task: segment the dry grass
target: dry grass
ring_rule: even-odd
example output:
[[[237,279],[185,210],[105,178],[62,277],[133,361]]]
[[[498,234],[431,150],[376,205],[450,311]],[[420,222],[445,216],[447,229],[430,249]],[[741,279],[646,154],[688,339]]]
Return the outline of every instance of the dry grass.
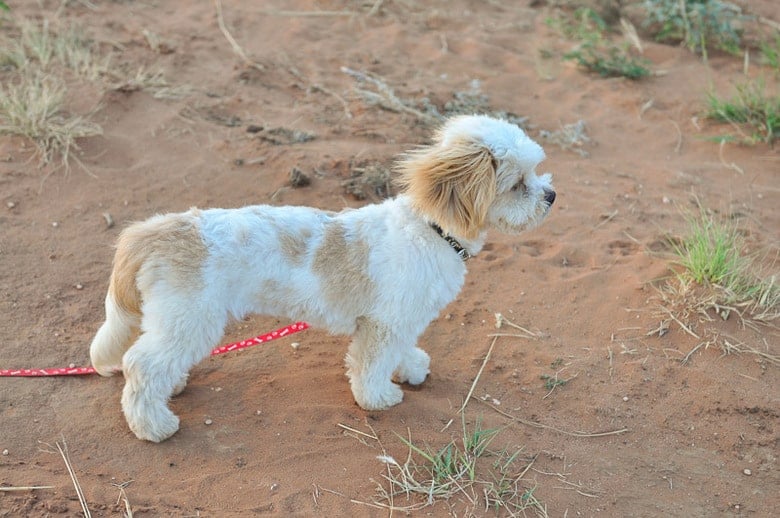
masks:
[[[539,137],[543,140],[557,145],[562,149],[571,151],[576,153],[583,157],[588,157],[589,153],[582,147],[591,141],[586,131],[587,127],[583,119],[574,123],[563,125],[557,130],[550,131],[542,130],[539,133]]]
[[[139,91],[145,91],[152,95],[155,99],[166,100],[175,100],[180,99],[192,94],[193,90],[189,85],[173,85],[166,79],[163,70],[156,70],[152,71],[142,67],[131,74],[120,74],[114,71],[112,74],[116,79],[107,85],[114,90],[128,93]]]
[[[391,112],[407,114],[413,116],[419,123],[427,125],[435,125],[452,116],[462,115],[483,114],[502,119],[522,127],[527,127],[528,119],[507,111],[493,109],[490,105],[488,96],[481,92],[479,80],[471,81],[469,90],[454,92],[451,99],[440,108],[433,104],[427,97],[417,100],[401,98],[384,78],[375,75],[368,72],[355,70],[347,67],[342,67],[341,71],[353,78],[356,82],[352,90],[352,98],[361,101],[370,106],[374,106]]]
[[[178,99],[192,93],[191,87],[171,85],[160,71],[151,72],[143,68],[129,75],[112,65],[112,53],[101,52],[99,45],[88,38],[85,29],[60,17],[59,10],[52,20],[13,19],[0,39],[0,62],[5,68],[0,86],[0,134],[19,136],[28,139],[33,143],[40,167],[57,162],[68,171],[72,159],[80,163],[74,152],[79,150],[78,140],[103,134],[102,129],[92,118],[98,106],[86,113],[69,113],[67,108],[72,102],[72,83],[77,83],[80,89],[86,80],[100,94],[111,89],[126,91],[146,90],[157,99]]]
[[[479,419],[470,430],[463,417],[462,422],[463,437],[458,440],[452,440],[439,449],[432,449],[427,446],[419,446],[413,442],[409,431],[407,438],[399,437],[407,449],[406,460],[402,463],[390,456],[382,446],[382,454],[377,458],[386,465],[383,483],[377,483],[377,495],[372,505],[392,511],[410,512],[432,506],[438,501],[459,498],[463,500],[465,505],[481,512],[503,512],[510,516],[525,516],[527,511],[539,517],[547,517],[546,507],[533,495],[537,485],[528,483],[524,478],[534,463],[535,457],[523,458],[521,449],[511,452],[506,449],[494,451],[489,449],[501,429],[483,429]]]
[[[64,108],[67,89],[63,81],[54,76],[44,74],[39,71],[31,71],[21,75],[16,81],[0,85],[0,134],[22,136],[33,142],[41,166],[51,163],[58,156],[63,166],[67,169],[74,151],[78,150],[78,139],[94,136],[102,134],[102,128],[90,119],[90,115],[75,115],[67,113]]]

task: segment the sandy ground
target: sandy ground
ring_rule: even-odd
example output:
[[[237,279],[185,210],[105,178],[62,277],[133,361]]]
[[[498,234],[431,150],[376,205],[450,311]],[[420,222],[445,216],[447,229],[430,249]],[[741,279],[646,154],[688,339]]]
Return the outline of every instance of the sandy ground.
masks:
[[[383,189],[367,188],[361,201],[345,186],[357,171],[386,168],[397,154],[425,141],[433,126],[416,115],[369,105],[355,90],[367,87],[341,68],[373,74],[418,108],[481,100],[476,109],[525,116],[527,131],[547,149],[542,169],[553,173],[559,199],[543,227],[514,238],[491,232],[486,250],[470,263],[465,289],[421,337],[433,360],[430,378],[419,388],[404,387],[405,402],[385,412],[363,412],[353,401],[342,367],[347,340],[314,329],[261,347],[208,359],[194,369],[187,390],[171,404],[182,420],[181,430],[162,445],[138,441],[128,429],[119,408],[122,378],[0,379],[0,486],[53,486],[49,489],[0,492],[0,516],[79,515],[82,506],[55,443],[64,444],[93,516],[120,516],[122,487],[134,516],[401,516],[373,506],[388,469],[376,457],[385,453],[403,462],[409,452],[401,437],[435,450],[462,436],[460,409],[493,341],[496,312],[534,333],[536,338],[499,337],[465,409],[466,427],[502,428],[489,448],[520,453],[511,469],[521,493],[530,491],[551,516],[776,516],[780,509],[778,453],[780,369],[755,354],[723,355],[719,346],[700,347],[683,366],[680,361],[701,342],[672,324],[663,336],[655,333],[663,319],[653,281],[669,275],[668,237],[685,231],[684,211],[703,206],[740,223],[752,248],[770,258],[777,253],[780,224],[780,153],[766,145],[722,147],[707,138],[730,131],[701,117],[705,93],[711,85],[725,97],[743,77],[743,59],[714,53],[707,64],[683,48],[645,41],[645,55],[662,74],[640,82],[592,77],[559,57],[572,46],[544,24],[550,6],[478,1],[361,1],[223,2],[224,22],[252,64],[237,56],[220,29],[212,1],[69,1],[59,16],[79,23],[128,70],[160,70],[181,96],[158,100],[150,90],[100,92],[87,85],[75,90],[73,109],[92,109],[105,134],[81,141],[80,162],[68,171],[37,168],[28,143],[6,136],[0,142],[0,368],[88,365],[88,344],[101,322],[114,240],[127,223],[161,212],[262,203],[311,205],[336,210],[372,202]],[[508,513],[486,510],[482,484],[412,513],[416,516],[486,516]],[[693,323],[694,333],[715,333],[777,356],[779,336],[767,328],[743,330],[733,318],[724,323]],[[566,150],[539,135],[584,120],[589,141]],[[230,326],[224,342],[250,337],[288,323],[258,316]],[[60,2],[44,0],[11,7],[16,15],[52,17]],[[766,17],[779,18],[775,2],[749,2]],[[312,178],[308,186],[290,187],[293,167]],[[395,506],[414,506],[425,498],[398,495]],[[541,376],[569,380],[550,392]],[[162,42],[155,49],[145,31]]]

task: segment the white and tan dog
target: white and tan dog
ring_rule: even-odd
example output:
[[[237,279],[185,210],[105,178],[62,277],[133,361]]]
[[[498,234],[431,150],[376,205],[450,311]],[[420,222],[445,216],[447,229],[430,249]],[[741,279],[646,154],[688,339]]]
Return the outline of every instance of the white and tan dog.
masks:
[[[236,209],[191,210],[184,213],[160,215],[129,227],[120,234],[106,301],[106,319],[90,346],[92,365],[105,377],[121,370],[126,378],[121,404],[129,426],[138,438],[159,442],[178,431],[179,420],[168,407],[169,398],[184,389],[190,368],[208,355],[222,337],[226,323],[252,313],[288,317],[353,337],[346,359],[352,392],[357,403],[367,410],[385,409],[401,402],[404,394],[394,381],[421,384],[429,372],[430,357],[416,343],[427,326],[460,291],[466,271],[465,260],[481,251],[488,228],[514,234],[536,226],[545,218],[555,198],[550,175],[537,176],[534,169],[544,158],[544,151],[517,126],[485,116],[464,116],[450,119],[437,134],[433,144],[409,153],[398,162],[401,195],[381,203],[335,213],[304,207],[253,206]]]

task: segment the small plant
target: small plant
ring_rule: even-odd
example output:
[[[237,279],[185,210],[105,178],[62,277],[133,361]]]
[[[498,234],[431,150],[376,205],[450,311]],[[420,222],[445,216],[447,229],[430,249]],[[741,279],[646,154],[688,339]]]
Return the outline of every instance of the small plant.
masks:
[[[706,55],[707,48],[714,48],[734,54],[740,53],[741,36],[738,24],[741,13],[736,5],[718,0],[645,0],[644,5],[648,14],[647,25],[655,34],[657,40],[663,42],[681,42],[692,51]]]
[[[708,106],[707,117],[719,121],[731,123],[737,127],[741,125],[746,126],[751,129],[751,133],[741,140],[747,143],[753,143],[762,141],[771,145],[780,135],[780,96],[767,96],[762,81],[744,83],[736,86],[737,95],[729,100],[724,100],[711,93],[708,97]]]
[[[682,269],[675,274],[684,291],[689,291],[691,282],[701,287],[704,292],[695,303],[704,310],[713,309],[725,319],[734,311],[750,314],[753,319],[766,322],[780,317],[780,288],[774,275],[763,278],[758,274],[754,259],[743,254],[745,244],[739,232],[733,225],[721,223],[711,215],[702,210],[698,217],[689,218],[689,234],[679,241],[671,241],[672,248]]]
[[[551,391],[558,387],[566,385],[569,380],[565,379],[559,379],[557,375],[552,375],[542,374],[539,378],[545,381],[544,386],[548,391]]]
[[[637,80],[651,75],[647,60],[635,56],[630,53],[627,44],[617,45],[608,40],[606,36],[608,25],[597,12],[589,8],[579,8],[573,14],[572,19],[554,19],[548,20],[548,24],[557,29],[568,38],[580,42],[577,48],[564,54],[564,59],[576,61],[580,66],[603,77],[625,77],[633,80]]]
[[[521,450],[509,455],[506,450],[497,452],[489,451],[489,446],[499,433],[501,429],[483,429],[479,419],[472,430],[468,429],[464,416],[462,442],[452,441],[440,449],[433,450],[415,445],[410,439],[400,438],[410,451],[406,461],[402,464],[386,454],[378,458],[388,466],[386,477],[390,484],[389,489],[379,485],[377,503],[393,510],[406,511],[418,510],[430,505],[440,499],[449,499],[461,493],[473,505],[480,494],[484,495],[484,508],[505,509],[513,515],[526,509],[533,509],[538,516],[546,516],[545,507],[532,495],[535,487],[527,488],[522,487],[521,480],[530,467],[517,471],[516,464],[520,457]],[[403,495],[410,498],[416,495],[425,497],[424,501],[411,502],[407,507],[399,507],[397,497]],[[482,460],[488,457],[495,460],[487,464]]]
[[[67,115],[63,110],[66,88],[63,82],[53,77],[37,72],[22,74],[19,82],[0,85],[0,134],[16,135],[28,138],[35,144],[41,165],[49,164],[56,155],[61,157],[63,165],[67,168],[71,151],[78,148],[76,139],[102,134],[102,128],[84,117]]]
[[[759,44],[759,48],[763,63],[772,68],[777,72],[780,72],[780,33],[775,35],[773,42],[762,40]]]
[[[574,60],[582,67],[603,77],[625,77],[634,81],[651,75],[651,71],[646,65],[647,61],[630,55],[620,48],[613,46],[603,50],[591,45],[584,44],[579,48],[564,55],[564,59]]]

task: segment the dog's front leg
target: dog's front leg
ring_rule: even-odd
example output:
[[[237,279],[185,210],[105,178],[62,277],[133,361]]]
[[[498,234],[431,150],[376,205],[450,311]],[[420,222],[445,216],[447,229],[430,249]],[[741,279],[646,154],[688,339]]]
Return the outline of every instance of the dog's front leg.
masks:
[[[393,333],[389,326],[367,317],[359,317],[357,321],[357,328],[347,354],[346,361],[352,391],[357,404],[367,410],[382,410],[402,402],[403,392],[398,385],[392,382],[392,376],[400,364],[405,345],[401,339]]]

